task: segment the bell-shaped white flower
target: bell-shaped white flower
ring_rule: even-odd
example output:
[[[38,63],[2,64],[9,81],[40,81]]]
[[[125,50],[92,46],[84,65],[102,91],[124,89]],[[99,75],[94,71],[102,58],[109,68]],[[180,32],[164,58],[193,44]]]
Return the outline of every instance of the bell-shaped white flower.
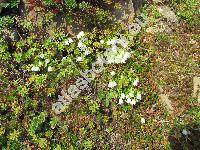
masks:
[[[67,57],[64,57],[63,56],[62,61],[67,59],[65,58]]]
[[[118,48],[116,45],[113,45],[111,48],[112,51],[116,52]]]
[[[53,71],[53,67],[49,66],[48,68],[48,72],[49,72]]]
[[[145,123],[145,119],[143,118],[141,118],[141,123],[144,124]]]
[[[87,48],[85,44],[84,43],[80,41],[79,43],[78,41],[78,48],[83,51],[84,50]]]
[[[70,43],[74,42],[73,41],[72,38],[69,38],[68,41]]]
[[[119,104],[123,104],[124,103],[122,99],[120,97],[119,102]]]
[[[79,32],[79,34],[77,36],[78,40],[79,39],[85,35],[83,31]]]
[[[41,69],[37,66],[34,66],[30,69],[35,72],[36,72],[40,70]]]
[[[134,99],[129,103],[132,105],[136,105],[136,101]]]
[[[41,58],[43,59],[45,56],[44,54],[41,54],[40,57]]]
[[[112,77],[113,76],[115,75],[115,71],[111,71],[110,73]]]
[[[183,129],[182,132],[183,135],[187,136],[189,133],[186,129]]]
[[[126,98],[126,95],[123,93],[121,93],[121,98],[124,99]]]
[[[46,59],[45,62],[47,64],[51,61],[48,59]]]
[[[141,94],[142,93],[138,92],[136,98],[139,100],[141,100]]]
[[[110,81],[108,85],[109,88],[112,88],[118,85],[117,84],[115,81]]]
[[[104,44],[104,40],[100,40],[100,43],[103,44]]]
[[[69,41],[67,40],[65,41],[64,42],[65,45],[69,45]]]
[[[134,80],[134,81],[133,85],[136,86],[138,86],[139,82],[139,79],[138,79]]]
[[[77,62],[82,61],[83,61],[83,58],[81,57],[77,57],[76,61],[79,61]]]
[[[84,50],[86,51],[84,52],[86,56],[92,53],[88,50]]]
[[[131,54],[129,52],[125,52],[124,55],[123,59],[126,61],[127,59],[131,57]]]
[[[131,98],[127,98],[127,103],[131,104],[131,100],[132,102]]]
[[[67,45],[71,44],[73,42],[72,38],[69,38],[63,42],[65,43],[63,44]]]
[[[116,44],[117,39],[116,41],[116,39],[112,39],[107,41],[107,45],[112,45]]]

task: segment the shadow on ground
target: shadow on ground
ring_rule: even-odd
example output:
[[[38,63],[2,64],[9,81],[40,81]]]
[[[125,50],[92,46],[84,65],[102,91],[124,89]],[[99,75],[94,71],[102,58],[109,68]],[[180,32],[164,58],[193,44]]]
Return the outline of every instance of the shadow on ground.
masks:
[[[170,134],[168,138],[170,143],[170,146],[172,150],[199,150],[200,148],[200,126],[199,126],[195,124],[191,124],[183,127],[176,127],[172,129]]]

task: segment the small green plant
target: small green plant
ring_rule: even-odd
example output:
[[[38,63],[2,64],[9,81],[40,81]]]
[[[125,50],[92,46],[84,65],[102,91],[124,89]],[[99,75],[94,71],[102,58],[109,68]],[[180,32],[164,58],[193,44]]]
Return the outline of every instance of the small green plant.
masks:
[[[3,28],[11,26],[14,22],[14,21],[13,17],[9,16],[3,16],[1,17],[0,18],[0,34],[1,32],[1,31]]]
[[[191,25],[199,25],[199,18],[197,16],[199,15],[199,11],[198,7],[199,5],[199,1],[195,0],[185,0],[185,3],[180,3],[182,4],[178,5],[178,10],[177,14],[181,19],[185,20]]]
[[[99,106],[97,102],[93,102],[90,106],[89,109],[93,112],[91,113],[95,113],[99,110]]]
[[[80,3],[79,4],[79,9],[86,10],[90,8],[91,7],[89,3],[84,1]]]
[[[15,8],[19,8],[18,7],[20,3],[20,0],[5,0],[7,1],[3,2],[0,3],[0,7],[7,8],[11,8],[11,9]]]
[[[33,120],[32,120],[29,128],[29,132],[31,136],[34,136],[37,129],[39,129],[40,125],[44,122],[47,116],[47,113],[45,112],[41,112],[39,115],[39,116],[33,118]]]
[[[65,2],[65,6],[66,4],[67,8],[71,9],[75,9],[78,5],[76,1],[77,0],[64,0]]]
[[[125,27],[125,22],[109,24],[110,10],[100,6],[112,6],[118,9],[123,6],[111,0],[94,1],[66,0],[28,0],[37,6],[29,11],[36,14],[36,19],[29,21],[26,13],[21,16],[17,14],[0,17],[0,139],[1,149],[53,149],[57,150],[66,149],[134,149],[170,149],[167,134],[173,126],[180,125],[182,129],[174,136],[179,136],[183,130],[186,135],[185,119],[198,125],[200,124],[200,112],[197,99],[182,101],[178,99],[171,104],[178,106],[186,105],[171,115],[164,111],[158,100],[157,85],[171,87],[166,80],[171,79],[164,71],[157,74],[158,70],[168,67],[167,60],[168,52],[173,48],[173,57],[182,57],[182,52],[186,50],[186,55],[183,55],[184,62],[179,64],[185,69],[185,60],[189,58],[191,68],[198,68],[197,62],[198,56],[196,52],[198,35],[195,31],[187,32],[190,27],[182,29],[179,25],[178,34],[175,30],[171,35],[163,33],[158,35],[153,33],[145,32],[145,28],[137,35],[130,34]],[[194,23],[198,16],[196,0],[188,0],[180,1],[174,0],[172,4],[176,14],[181,18],[180,23]],[[85,89],[80,92],[78,96],[71,101],[67,95],[69,87],[76,84],[77,79],[92,78],[94,74],[82,75],[93,67],[100,68],[100,64],[92,65],[98,60],[106,60],[100,73],[95,73],[95,76]],[[150,22],[147,26],[155,23],[159,20],[166,22],[156,8],[162,3],[155,3],[150,6],[145,5],[140,11],[150,18]],[[67,104],[62,113],[56,115],[51,106],[58,101]],[[14,29],[20,32],[20,40],[9,40],[9,35],[3,34],[8,30]],[[162,76],[162,82],[155,81],[158,75]],[[158,64],[165,64],[159,68],[151,69]],[[10,8],[17,6],[8,4],[4,7]],[[187,69],[186,73],[193,74],[192,69]],[[28,34],[24,38],[22,33],[26,30]],[[178,38],[185,44],[178,45]],[[73,27],[67,28],[71,25],[66,21],[66,17]],[[160,55],[163,51],[164,60]],[[19,2],[14,0],[6,2]],[[66,103],[62,98],[68,100]],[[105,25],[105,29],[100,27]],[[185,112],[188,108],[192,109]],[[88,29],[86,24],[90,25]],[[181,52],[177,52],[180,48]]]
[[[89,150],[92,149],[93,145],[92,141],[88,140],[85,140],[83,144],[84,145],[84,149],[88,150],[89,148]]]

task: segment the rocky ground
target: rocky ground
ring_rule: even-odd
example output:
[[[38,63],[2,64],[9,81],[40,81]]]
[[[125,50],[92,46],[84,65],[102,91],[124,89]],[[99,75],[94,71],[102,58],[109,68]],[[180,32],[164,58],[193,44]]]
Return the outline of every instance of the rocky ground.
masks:
[[[79,138],[80,143],[87,139],[96,141],[95,148],[106,148],[107,144],[110,149],[182,149],[194,150],[200,147],[200,85],[200,74],[199,27],[198,14],[191,14],[190,10],[196,11],[196,7],[189,8],[190,5],[185,2],[178,4],[174,2],[158,0],[147,1],[147,5],[141,0],[131,1],[127,0],[125,1],[119,1],[119,7],[101,6],[105,9],[112,9],[111,14],[114,17],[110,19],[106,26],[99,24],[97,28],[101,30],[115,26],[117,22],[121,22],[121,24],[133,37],[133,55],[130,61],[124,68],[130,72],[136,68],[134,65],[138,63],[139,68],[142,67],[143,72],[139,74],[142,79],[142,85],[146,94],[143,101],[128,112],[111,105],[107,107],[99,106],[100,111],[103,115],[96,113],[88,115],[86,101],[80,98],[80,102],[75,102],[66,114],[61,116],[60,118],[64,125],[53,131],[57,135],[63,139],[69,137],[73,140],[68,140],[73,144]],[[90,8],[89,12],[79,12],[72,15],[74,19],[70,20],[68,14],[55,14],[51,12],[47,12],[44,8],[39,6],[31,7],[27,0],[23,0],[23,4],[15,17],[16,25],[10,28],[3,29],[3,37],[8,39],[8,43],[16,42],[25,40],[28,35],[35,35],[39,37],[39,41],[52,36],[61,31],[75,35],[82,30],[86,32],[93,32],[94,24],[89,21],[83,21],[88,14],[95,10]],[[137,34],[130,28],[136,21],[140,17],[141,13],[148,13],[147,21]],[[94,85],[95,89],[91,92],[99,92],[107,78],[102,75],[96,81],[103,84]],[[9,75],[13,79],[22,78],[27,81],[30,76],[18,72],[16,77],[15,73]],[[66,89],[75,79],[69,79],[65,84],[60,86],[55,91],[53,88],[54,93],[58,93],[63,86]],[[20,24],[24,22],[28,28],[31,23],[35,28],[29,32],[21,29]],[[111,66],[107,71],[121,71],[122,66]],[[22,121],[23,126],[28,127],[26,116]],[[3,70],[7,64],[0,63],[1,65],[0,69]],[[51,105],[49,101],[46,108],[49,109]],[[143,63],[147,60],[151,60],[149,64]],[[8,12],[2,11],[0,7],[0,13],[6,13]],[[86,145],[92,144],[86,140]],[[32,148],[34,144],[28,141]],[[12,45],[9,50],[14,51]],[[138,53],[145,53],[144,55],[136,54]],[[92,110],[93,105],[88,107]],[[9,69],[5,71],[8,75]],[[16,14],[15,10],[12,15]],[[66,127],[69,131],[64,130]],[[65,136],[63,138],[60,133]],[[142,122],[141,118],[145,119]]]

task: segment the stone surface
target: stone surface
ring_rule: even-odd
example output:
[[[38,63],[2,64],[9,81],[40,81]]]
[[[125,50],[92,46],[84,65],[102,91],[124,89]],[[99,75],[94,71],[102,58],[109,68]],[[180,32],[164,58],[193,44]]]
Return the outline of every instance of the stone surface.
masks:
[[[193,93],[192,97],[195,98],[199,99],[198,100],[199,103],[200,101],[200,77],[195,76],[193,79],[193,85],[194,85],[193,89]]]
[[[172,112],[174,110],[171,104],[171,101],[169,99],[169,95],[165,94],[160,94],[159,97],[164,106],[166,107],[169,112]]]
[[[170,33],[171,31],[171,30],[167,23],[162,21],[158,21],[158,23],[153,26],[147,28],[146,31],[148,33],[152,33],[165,32]]]
[[[160,6],[159,5],[158,10],[163,16],[165,18],[169,21],[172,22],[178,22],[178,19],[174,12],[172,11],[170,7],[166,6]]]
[[[19,41],[20,39],[19,35],[16,29],[14,28],[6,28],[8,29],[4,29],[3,32],[4,33],[3,37],[7,37],[9,39],[13,42],[15,41]]]

